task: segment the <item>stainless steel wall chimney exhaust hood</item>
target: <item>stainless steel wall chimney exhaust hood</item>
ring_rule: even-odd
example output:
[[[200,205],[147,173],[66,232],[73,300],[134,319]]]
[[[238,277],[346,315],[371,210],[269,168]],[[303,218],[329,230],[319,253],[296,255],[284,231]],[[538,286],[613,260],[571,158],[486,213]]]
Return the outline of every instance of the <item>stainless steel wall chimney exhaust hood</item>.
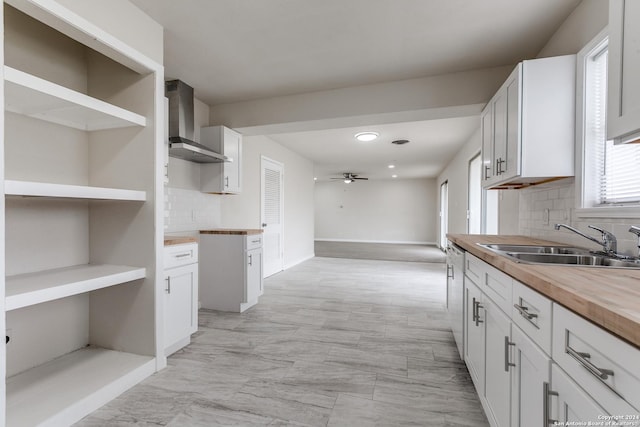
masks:
[[[199,163],[213,163],[231,161],[228,158],[214,151],[205,144],[198,143],[194,141],[194,101],[193,88],[178,79],[165,82],[165,94],[169,100],[169,155],[178,158]]]

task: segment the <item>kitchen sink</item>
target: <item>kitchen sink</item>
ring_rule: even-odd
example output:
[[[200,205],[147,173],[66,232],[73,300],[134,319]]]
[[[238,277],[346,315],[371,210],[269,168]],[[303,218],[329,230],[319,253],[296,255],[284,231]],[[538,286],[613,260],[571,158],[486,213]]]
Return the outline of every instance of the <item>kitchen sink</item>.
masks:
[[[479,245],[495,251],[504,252],[539,254],[590,254],[587,249],[573,247],[557,246],[524,245],[493,244],[481,244]]]
[[[619,259],[598,253],[591,253],[586,249],[574,247],[558,246],[526,245],[490,244],[478,244],[499,254],[510,258],[517,262],[533,264],[546,264],[576,266],[614,267],[623,268],[640,268],[640,260],[634,259]]]

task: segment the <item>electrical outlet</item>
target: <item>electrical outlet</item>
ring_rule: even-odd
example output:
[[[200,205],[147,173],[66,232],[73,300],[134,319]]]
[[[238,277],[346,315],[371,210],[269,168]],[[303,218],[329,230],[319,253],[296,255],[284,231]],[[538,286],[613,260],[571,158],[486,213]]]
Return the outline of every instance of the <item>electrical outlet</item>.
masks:
[[[550,211],[548,208],[545,208],[543,212],[543,224],[545,225],[549,225]]]

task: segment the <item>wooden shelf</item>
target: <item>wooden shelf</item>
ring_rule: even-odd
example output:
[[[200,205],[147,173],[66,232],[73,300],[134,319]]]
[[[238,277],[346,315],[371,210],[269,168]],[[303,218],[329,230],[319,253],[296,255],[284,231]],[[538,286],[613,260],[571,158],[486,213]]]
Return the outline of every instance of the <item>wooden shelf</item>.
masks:
[[[5,110],[81,130],[89,131],[138,126],[146,127],[146,117],[62,86],[4,65],[5,93]]]
[[[6,382],[7,400],[6,422],[8,426],[47,425],[69,425],[77,421],[154,372],[155,368],[155,358],[92,347],[86,347],[9,378]]]
[[[39,197],[62,198],[95,200],[146,201],[146,192],[142,191],[97,187],[46,183],[25,181],[5,180],[5,196],[22,196]]]
[[[6,277],[5,306],[7,311],[13,310],[37,304],[120,284],[146,277],[146,270],[142,268],[114,265],[79,265],[74,266]]]

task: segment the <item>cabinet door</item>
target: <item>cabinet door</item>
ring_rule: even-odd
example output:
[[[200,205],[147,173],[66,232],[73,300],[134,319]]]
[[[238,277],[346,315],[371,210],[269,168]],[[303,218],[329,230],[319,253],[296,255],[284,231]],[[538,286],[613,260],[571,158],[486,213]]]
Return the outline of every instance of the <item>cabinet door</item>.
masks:
[[[244,303],[256,301],[263,291],[262,266],[262,248],[258,248],[246,252],[246,272],[245,295]]]
[[[551,359],[526,335],[518,327],[512,325],[513,361],[515,365],[512,369],[511,403],[512,421],[510,425],[514,427],[538,427],[543,425],[544,419],[543,411],[544,407],[544,401],[543,397],[544,383],[550,383],[551,367]]]
[[[182,267],[166,270],[165,283],[165,347],[168,347],[189,336],[197,330],[198,272],[198,264],[191,264]]]
[[[510,426],[510,414],[511,378],[513,354],[511,338],[511,320],[491,300],[485,297],[483,302],[485,317],[485,342],[486,354],[485,377],[485,396],[489,412],[488,417],[493,418],[495,426],[506,427]]]
[[[493,166],[493,137],[494,133],[493,113],[493,103],[491,100],[483,111],[481,116],[482,138],[482,181],[483,185],[491,181],[494,175]]]
[[[609,414],[579,386],[564,373],[557,365],[552,365],[552,372],[551,393],[543,397],[550,402],[548,418],[551,422],[549,424],[554,425],[553,421],[557,420],[559,425],[567,425],[572,422],[576,425],[586,425],[590,422],[595,422],[602,421],[597,417]]]
[[[609,35],[608,82],[607,139],[617,139],[623,142],[636,140],[640,137],[640,78],[640,26],[636,25],[640,17],[640,3],[636,0],[611,0],[609,12]]]
[[[240,134],[228,128],[224,128],[223,134],[224,142],[224,155],[233,160],[230,162],[225,162],[223,168],[224,169],[223,176],[223,192],[238,193],[241,191],[241,151],[242,138]]]
[[[507,93],[505,89],[501,88],[494,98],[494,142],[493,151],[494,173],[498,181],[502,178],[505,168],[507,153]]]
[[[447,265],[447,312],[452,331],[461,359],[464,359],[463,348],[464,312],[464,299],[463,272],[456,265],[460,266],[463,265],[463,253],[453,253],[454,249],[451,249],[452,253],[449,257]]]
[[[484,322],[485,316],[481,301],[482,301],[482,294],[479,288],[469,280],[465,280],[466,316],[466,325],[465,358],[464,358],[477,391],[479,395],[484,396],[485,368],[485,331]]]
[[[506,96],[506,135],[504,155],[504,161],[500,164],[501,177],[506,179],[520,175],[519,166],[520,162],[521,132],[521,125],[520,121],[522,117],[521,110],[521,83],[520,74],[522,66],[518,65],[505,84]]]

